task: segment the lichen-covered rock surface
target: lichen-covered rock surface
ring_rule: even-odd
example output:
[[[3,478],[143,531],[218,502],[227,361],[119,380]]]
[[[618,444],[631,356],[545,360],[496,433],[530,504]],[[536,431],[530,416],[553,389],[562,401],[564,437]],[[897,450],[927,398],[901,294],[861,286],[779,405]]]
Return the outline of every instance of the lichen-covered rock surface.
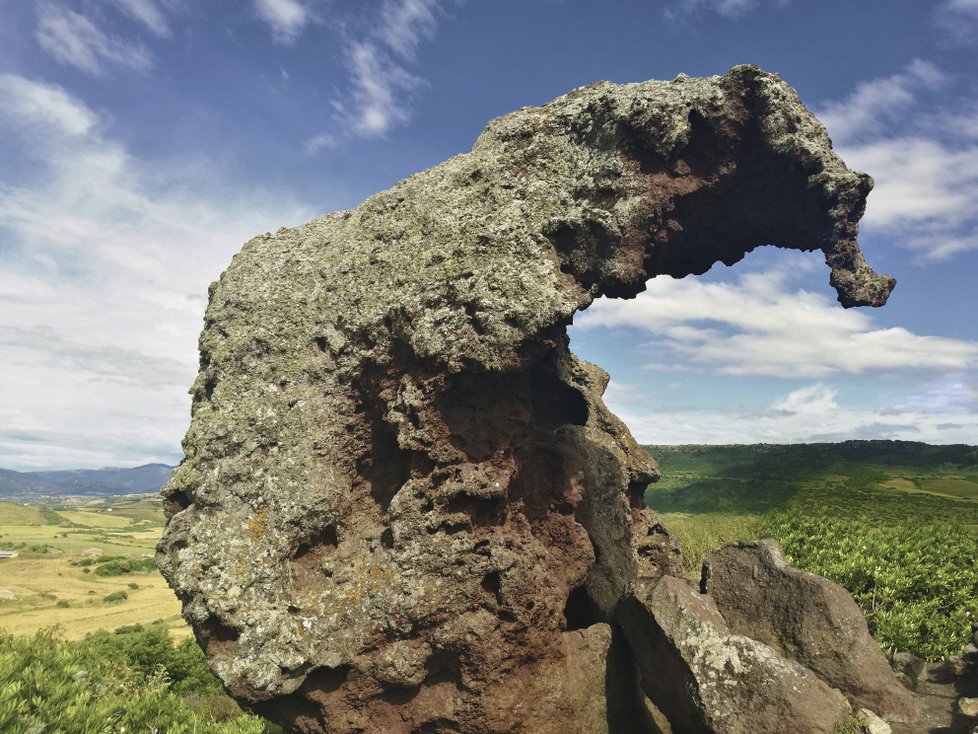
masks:
[[[677,572],[680,550],[642,499],[658,468],[601,400],[608,376],[569,353],[565,327],[598,296],[632,297],[651,276],[700,274],[719,261],[730,265],[761,244],[823,252],[842,305],[882,305],[894,283],[867,266],[854,239],[872,180],[849,170],[833,152],[825,130],[778,77],[745,65],[721,77],[582,87],[543,107],[523,109],[491,122],[471,150],[342,212],[249,241],[211,290],[183,462],[164,491],[169,521],[157,559],[217,673],[237,698],[300,732],[473,733],[655,732],[658,713],[642,694],[635,652],[615,610],[633,588]]]

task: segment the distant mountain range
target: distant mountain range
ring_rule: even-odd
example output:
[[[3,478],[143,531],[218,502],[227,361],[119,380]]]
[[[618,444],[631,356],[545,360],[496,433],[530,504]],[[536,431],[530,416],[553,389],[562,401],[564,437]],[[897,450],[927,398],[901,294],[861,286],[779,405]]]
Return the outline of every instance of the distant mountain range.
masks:
[[[119,495],[158,492],[167,481],[175,467],[162,464],[155,463],[132,468],[107,468],[92,470],[68,470],[20,472],[0,469],[0,499],[34,498],[39,497]]]

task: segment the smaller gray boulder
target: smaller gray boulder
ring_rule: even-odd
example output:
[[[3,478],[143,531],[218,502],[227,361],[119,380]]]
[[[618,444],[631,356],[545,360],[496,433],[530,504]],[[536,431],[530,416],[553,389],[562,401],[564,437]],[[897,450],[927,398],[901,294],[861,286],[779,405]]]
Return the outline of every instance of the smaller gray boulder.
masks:
[[[785,659],[769,646],[750,638],[731,633],[712,600],[682,579],[666,576],[654,585],[640,585],[619,604],[616,615],[637,661],[644,692],[668,718],[674,731],[686,734],[750,734],[794,731],[812,734],[832,732],[841,717],[850,710],[844,697],[798,663]]]
[[[764,642],[814,672],[831,686],[843,691],[856,709],[864,707],[895,721],[907,722],[917,719],[917,709],[911,694],[900,684],[870,633],[865,619],[849,592],[834,582],[788,565],[782,550],[773,539],[731,543],[713,552],[704,561],[701,590],[710,595],[733,632]]]

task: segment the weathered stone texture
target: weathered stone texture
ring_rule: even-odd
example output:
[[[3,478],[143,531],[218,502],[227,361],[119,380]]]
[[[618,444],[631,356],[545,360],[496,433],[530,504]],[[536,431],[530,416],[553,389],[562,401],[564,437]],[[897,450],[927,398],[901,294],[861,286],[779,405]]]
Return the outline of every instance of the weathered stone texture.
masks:
[[[880,648],[870,635],[866,620],[850,594],[842,587],[826,579],[790,566],[775,541],[768,539],[757,542],[741,542],[729,544],[711,553],[704,562],[701,589],[712,597],[731,630],[768,644],[787,658],[798,662],[815,672],[823,680],[846,693],[855,708],[865,707],[898,721],[912,721],[918,716],[910,692],[898,681]]]
[[[829,734],[850,709],[844,697],[803,666],[780,656],[773,648],[748,637],[732,633],[712,599],[694,589],[687,581],[666,576],[650,587],[638,583],[635,593],[621,602],[618,617],[637,660],[645,693],[660,706],[676,730],[685,734],[756,734],[760,732],[798,732]]]
[[[651,276],[700,274],[719,261],[730,265],[761,244],[823,252],[842,305],[883,304],[894,282],[868,268],[854,240],[871,179],[849,170],[833,152],[824,129],[777,76],[739,66],[723,77],[584,87],[539,108],[526,108],[491,122],[469,153],[407,179],[354,208],[249,241],[210,291],[184,460],[165,490],[169,522],[157,557],[215,671],[237,697],[301,732],[601,732],[601,721],[622,722],[615,732],[656,731],[635,679],[635,655],[618,628],[616,608],[637,582],[649,583],[678,570],[679,548],[641,499],[658,468],[601,400],[608,376],[569,353],[565,327],[598,296],[632,297]]]

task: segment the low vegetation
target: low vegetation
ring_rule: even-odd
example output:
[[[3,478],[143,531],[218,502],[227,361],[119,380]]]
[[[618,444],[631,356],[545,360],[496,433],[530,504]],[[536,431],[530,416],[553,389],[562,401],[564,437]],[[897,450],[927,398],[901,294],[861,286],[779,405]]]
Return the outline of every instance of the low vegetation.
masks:
[[[946,447],[883,441],[791,446],[649,447],[662,466],[664,480],[647,491],[646,500],[682,540],[687,556],[687,574],[698,576],[703,557],[714,547],[736,539],[772,537],[781,544],[792,564],[845,585],[860,605],[879,644],[887,651],[906,650],[931,660],[957,653],[968,641],[971,621],[978,620],[978,577],[972,568],[978,553],[978,468],[973,447]]]
[[[163,624],[120,628],[115,633],[99,632],[77,642],[68,642],[45,630],[28,637],[0,636],[0,721],[0,731],[9,734],[126,734],[133,732],[154,732],[170,734],[280,734],[281,729],[240,709],[222,690],[197,646],[189,639],[175,646]]]

